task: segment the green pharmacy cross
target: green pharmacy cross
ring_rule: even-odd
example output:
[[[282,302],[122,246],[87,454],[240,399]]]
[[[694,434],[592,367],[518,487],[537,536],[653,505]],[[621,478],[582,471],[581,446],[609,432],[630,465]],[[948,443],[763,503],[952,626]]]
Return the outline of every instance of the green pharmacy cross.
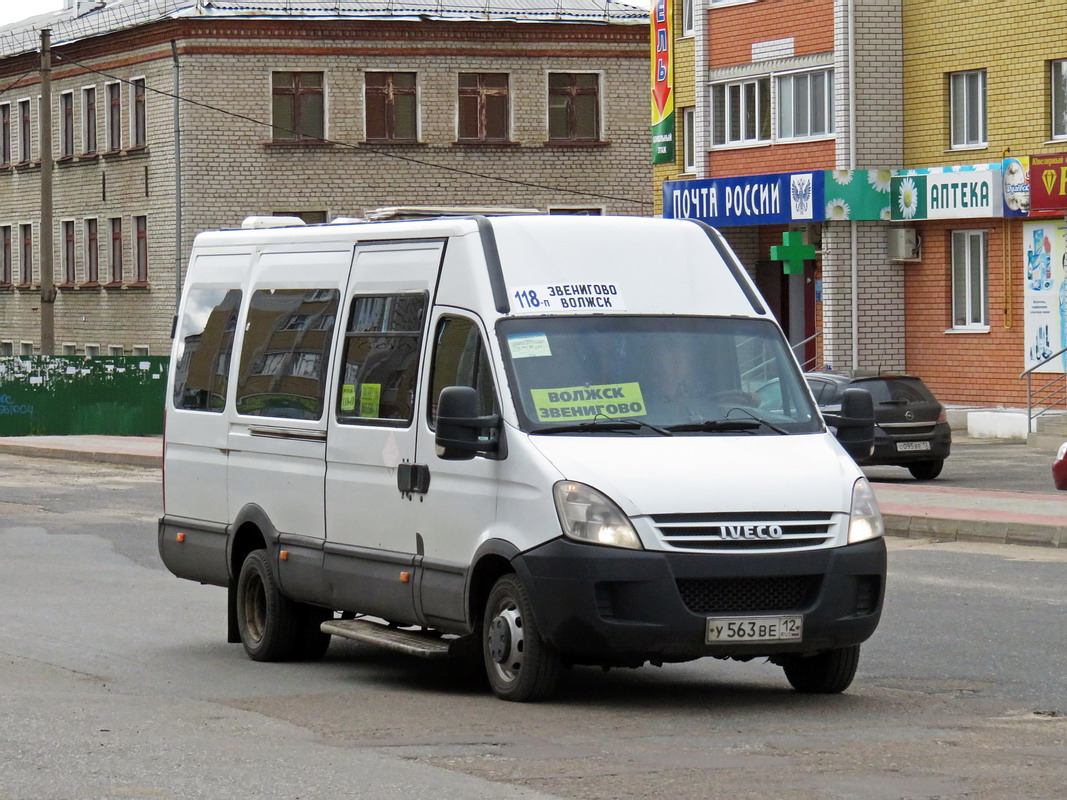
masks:
[[[803,231],[788,231],[783,233],[783,245],[771,247],[771,260],[783,262],[783,274],[802,274],[804,261],[813,260],[816,254],[815,246],[808,244],[803,244]]]

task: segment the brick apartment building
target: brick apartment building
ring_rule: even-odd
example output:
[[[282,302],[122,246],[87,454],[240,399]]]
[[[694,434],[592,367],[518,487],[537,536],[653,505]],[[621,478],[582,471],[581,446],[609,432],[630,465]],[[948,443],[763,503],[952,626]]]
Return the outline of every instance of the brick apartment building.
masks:
[[[394,13],[362,0],[226,0],[67,0],[67,8],[0,30],[0,355],[40,353],[40,29],[51,29],[54,253],[56,353],[77,355],[166,354],[185,256],[197,231],[236,226],[248,215],[297,215],[312,223],[364,215],[368,209],[391,206],[509,206],[555,212],[651,214],[647,118],[648,11],[607,0],[565,0],[550,9],[514,0],[415,2]]]

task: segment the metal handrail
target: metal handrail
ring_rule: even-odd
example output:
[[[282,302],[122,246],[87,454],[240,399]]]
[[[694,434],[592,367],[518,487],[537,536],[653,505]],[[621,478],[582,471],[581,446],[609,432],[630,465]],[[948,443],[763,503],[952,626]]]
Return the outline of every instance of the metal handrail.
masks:
[[[1026,378],[1027,384],[1027,397],[1028,435],[1032,432],[1032,421],[1047,412],[1062,400],[1067,408],[1067,374],[1053,373],[1053,377],[1038,387],[1039,402],[1048,402],[1034,414],[1034,394],[1032,384],[1032,375],[1034,371],[1067,352],[1067,347],[1064,347],[1024,371],[1020,374],[1019,379]],[[1064,378],[1064,386],[1058,386],[1053,390],[1045,391],[1059,382],[1060,378]],[[1040,392],[1045,392],[1042,396]]]
[[[802,347],[820,337],[824,333],[820,330],[798,343],[790,346],[796,355],[797,349]],[[815,364],[818,360],[818,355],[807,360],[800,364],[801,370],[804,372],[808,371],[808,367]]]

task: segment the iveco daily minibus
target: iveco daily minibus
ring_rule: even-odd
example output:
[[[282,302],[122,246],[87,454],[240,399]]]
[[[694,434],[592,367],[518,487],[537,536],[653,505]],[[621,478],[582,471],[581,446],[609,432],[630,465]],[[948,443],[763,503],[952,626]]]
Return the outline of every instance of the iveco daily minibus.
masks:
[[[843,444],[863,455],[871,442],[871,403],[863,391],[849,394],[834,436],[815,406],[784,335],[731,250],[715,230],[691,221],[615,217],[477,216],[410,221],[267,227],[254,218],[243,229],[198,234],[186,276],[170,367],[164,458],[164,511],[157,532],[165,566],[182,578],[228,588],[229,636],[260,661],[319,658],[335,634],[426,656],[476,657],[497,696],[519,702],[547,697],[568,665],[637,666],[702,658],[771,659],[800,692],[841,692],[855,675],[860,644],[874,632],[882,609],[886,564],[881,517],[871,489]]]

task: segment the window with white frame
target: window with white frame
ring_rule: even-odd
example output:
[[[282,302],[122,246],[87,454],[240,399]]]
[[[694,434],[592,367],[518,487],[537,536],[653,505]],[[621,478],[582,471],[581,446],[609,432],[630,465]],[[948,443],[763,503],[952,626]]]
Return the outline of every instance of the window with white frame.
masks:
[[[1051,136],[1056,139],[1067,138],[1067,60],[1051,62]]]
[[[106,122],[106,144],[108,152],[114,152],[121,149],[121,84],[116,82],[105,84],[106,102],[105,114]]]
[[[134,148],[144,147],[146,143],[147,122],[146,117],[146,78],[137,78],[130,81],[130,146]]]
[[[952,329],[988,330],[988,303],[987,232],[983,230],[960,230],[952,232],[951,245],[952,271]]]
[[[8,166],[11,162],[12,146],[11,108],[9,103],[0,104],[0,166]]]
[[[61,230],[62,246],[61,257],[63,273],[63,284],[67,286],[73,286],[76,281],[75,236],[75,224],[73,220],[63,220],[61,224]]]
[[[27,99],[18,101],[19,121],[19,140],[18,144],[19,160],[20,163],[28,163],[31,159],[31,130],[30,101]]]
[[[820,70],[818,71],[782,75],[777,78],[778,140],[826,136],[834,133],[834,111],[833,70]]]
[[[986,70],[972,70],[950,74],[950,142],[952,147],[964,147],[983,146],[987,144],[986,121]]]
[[[769,76],[742,81],[712,85],[713,145],[751,144],[770,141],[772,136],[771,125],[771,85]]]
[[[682,7],[682,30],[683,36],[692,35],[695,30],[695,10],[696,0],[683,0]]]
[[[682,127],[683,169],[684,173],[696,173],[696,147],[695,124],[695,107],[684,107],[681,109]]]

